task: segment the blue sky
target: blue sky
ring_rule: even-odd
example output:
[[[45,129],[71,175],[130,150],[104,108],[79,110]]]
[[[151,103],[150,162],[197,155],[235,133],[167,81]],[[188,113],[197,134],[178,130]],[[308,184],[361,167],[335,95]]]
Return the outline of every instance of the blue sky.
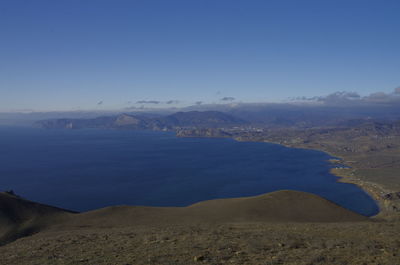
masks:
[[[176,100],[170,106],[190,105],[197,101],[209,103],[222,103],[221,98],[232,97],[238,102],[273,102],[285,100],[289,97],[304,96],[308,97],[325,95],[338,91],[353,91],[365,95],[377,91],[390,92],[400,84],[400,1],[381,0],[289,1],[283,0],[267,1],[204,0],[160,1],[144,0],[140,1],[106,0],[37,0],[33,1],[1,0],[0,5],[0,111],[25,110],[74,110],[121,109],[131,106],[138,106],[137,101],[161,101]]]

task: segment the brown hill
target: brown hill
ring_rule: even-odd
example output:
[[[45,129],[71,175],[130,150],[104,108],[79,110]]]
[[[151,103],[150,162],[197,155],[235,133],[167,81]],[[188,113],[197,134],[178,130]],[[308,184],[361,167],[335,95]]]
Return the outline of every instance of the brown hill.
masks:
[[[253,197],[211,200],[197,203],[187,207],[155,207],[133,206],[115,206],[78,214],[74,214],[65,210],[28,201],[12,194],[0,193],[0,224],[2,228],[0,232],[0,242],[6,243],[18,238],[36,233],[45,230],[74,230],[83,228],[111,228],[133,226],[161,227],[167,225],[180,225],[202,223],[216,223],[265,222],[342,222],[365,221],[369,219],[343,208],[318,196],[304,192],[292,191],[279,191]]]
[[[159,226],[177,224],[216,223],[259,222],[344,222],[363,221],[368,220],[368,218],[343,208],[325,199],[313,194],[303,192],[284,190],[251,197],[210,200],[194,204],[187,207],[153,207],[131,206],[119,206],[109,207],[72,216],[68,223],[68,226],[72,225],[77,227],[82,226],[91,226],[95,227],[99,225],[103,226],[112,227],[136,225]]]

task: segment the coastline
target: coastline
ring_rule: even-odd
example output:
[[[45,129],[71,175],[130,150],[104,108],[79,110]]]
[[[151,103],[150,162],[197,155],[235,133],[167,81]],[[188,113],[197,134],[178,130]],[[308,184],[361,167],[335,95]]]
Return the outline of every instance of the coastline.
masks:
[[[370,182],[357,178],[346,170],[333,168],[330,170],[331,174],[332,174],[338,177],[338,182],[353,184],[359,187],[363,190],[375,200],[379,206],[379,210],[378,214],[370,217],[373,218],[390,218],[393,214],[393,207],[397,207],[389,201],[384,199],[385,194],[389,194],[394,192],[384,188],[380,185],[376,183]],[[355,169],[350,168],[351,171]]]
[[[320,151],[325,153],[334,158],[338,158],[340,161],[335,161],[329,160],[330,163],[334,164],[338,163],[347,167],[348,168],[331,168],[330,173],[338,177],[337,181],[339,182],[352,184],[357,186],[367,193],[369,196],[375,200],[379,208],[379,212],[375,215],[369,217],[371,218],[376,219],[387,219],[400,218],[395,214],[400,210],[399,203],[394,202],[385,198],[387,196],[391,194],[395,193],[395,191],[385,188],[381,185],[375,182],[371,182],[363,180],[359,178],[355,177],[353,172],[357,170],[357,168],[350,166],[348,161],[343,156],[330,152],[326,150],[308,146],[297,145],[293,145],[277,142],[264,140],[260,142],[276,144],[291,148],[303,149]],[[236,137],[233,137],[234,140],[239,141],[247,141]]]
[[[354,176],[353,172],[357,170],[357,168],[350,166],[345,157],[328,151],[323,149],[309,146],[290,144],[265,140],[253,140],[246,138],[231,136],[233,137],[225,137],[222,138],[230,138],[236,141],[243,142],[260,142],[276,144],[290,148],[313,150],[323,152],[332,157],[334,161],[330,160],[327,161],[333,164],[339,164],[344,166],[347,168],[333,168],[329,170],[331,174],[337,177],[337,182],[352,184],[357,186],[369,195],[376,203],[378,207],[378,214],[368,217],[374,219],[388,219],[399,218],[395,214],[400,208],[396,203],[385,198],[387,196],[396,192],[388,189],[377,183],[363,180]],[[221,138],[221,137],[210,135],[203,136],[195,135],[197,136],[178,135],[176,134],[177,137],[196,137],[217,138]]]
[[[388,215],[387,210],[387,204],[382,195],[391,192],[386,190],[378,184],[374,183],[371,183],[357,179],[348,175],[340,174],[342,173],[337,171],[342,170],[347,170],[349,169],[354,170],[354,168],[350,167],[347,163],[344,158],[336,154],[331,153],[325,150],[303,146],[296,146],[290,145],[274,142],[266,141],[262,142],[277,144],[290,148],[313,150],[323,152],[327,154],[333,158],[338,158],[339,161],[328,160],[329,163],[334,164],[339,164],[345,166],[349,168],[331,168],[330,173],[338,177],[337,182],[347,183],[352,184],[357,186],[367,193],[370,197],[374,199],[378,205],[379,211],[376,215],[371,216],[368,218],[377,218],[385,216],[386,217]],[[240,141],[240,140],[233,138],[234,139]]]

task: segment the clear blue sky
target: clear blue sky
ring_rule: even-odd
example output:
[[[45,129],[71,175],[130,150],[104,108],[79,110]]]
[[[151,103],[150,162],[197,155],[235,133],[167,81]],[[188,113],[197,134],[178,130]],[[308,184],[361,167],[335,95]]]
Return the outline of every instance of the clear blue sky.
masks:
[[[284,100],[288,97],[325,95],[340,90],[353,91],[363,94],[379,91],[389,92],[400,85],[400,0],[336,0],[294,1],[278,0],[271,1],[233,0],[159,0],[126,1],[120,0],[1,0],[0,5],[0,111],[31,109],[38,110],[121,109],[141,100],[154,100],[158,101],[179,100],[182,104],[190,104],[196,101],[219,102],[222,97],[233,97],[238,101],[252,102]]]

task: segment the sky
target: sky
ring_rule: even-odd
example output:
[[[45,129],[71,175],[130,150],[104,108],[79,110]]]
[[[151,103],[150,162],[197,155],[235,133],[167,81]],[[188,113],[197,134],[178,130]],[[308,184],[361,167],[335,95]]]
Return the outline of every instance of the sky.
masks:
[[[328,0],[324,1],[292,0],[181,0],[136,0],[0,0],[0,112],[23,111],[98,110],[164,106],[176,107],[203,103],[250,102],[280,102],[292,97],[308,97],[328,95],[337,91],[347,91],[365,95],[380,91],[388,93],[400,86],[400,0]]]

